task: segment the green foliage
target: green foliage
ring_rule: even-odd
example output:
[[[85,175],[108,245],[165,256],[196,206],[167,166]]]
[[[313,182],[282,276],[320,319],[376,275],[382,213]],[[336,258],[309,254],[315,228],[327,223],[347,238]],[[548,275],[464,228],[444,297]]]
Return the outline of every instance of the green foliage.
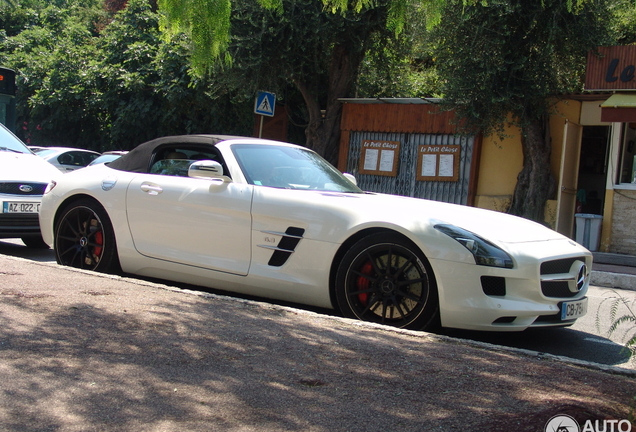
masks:
[[[607,303],[609,307],[610,328],[607,331],[607,336],[610,337],[619,331],[623,331],[622,339],[626,348],[629,352],[632,359],[636,359],[636,300],[629,300],[614,290],[610,297],[606,297],[600,304],[596,319],[596,329],[601,332],[600,325],[600,310]]]
[[[622,45],[636,44],[636,3],[632,0],[616,0],[609,6],[613,16],[610,22],[611,28],[613,29],[617,44]]]
[[[232,95],[225,91],[217,91],[210,80],[197,78],[191,74],[188,62],[189,40],[179,35],[165,42],[161,37],[158,26],[159,17],[147,0],[129,0],[127,8],[106,20],[103,10],[98,7],[80,8],[78,2],[69,7],[60,9],[47,4],[40,8],[0,11],[0,20],[15,23],[16,35],[0,40],[0,54],[4,66],[13,67],[18,73],[18,89],[17,104],[21,138],[33,144],[75,146],[103,151],[113,149],[129,149],[143,141],[162,135],[213,132],[249,134],[252,125],[248,107],[230,102]]]
[[[226,51],[230,46],[231,35],[230,30],[234,33],[235,29],[230,23],[234,16],[232,12],[242,8],[244,1],[218,0],[158,0],[159,8],[163,13],[162,28],[169,37],[182,33],[188,34],[192,41],[192,55],[191,60],[194,71],[201,75],[207,72],[221,58],[229,62],[233,59]],[[329,20],[325,12],[355,20],[356,15],[364,15],[376,9],[384,12],[383,26],[396,35],[400,35],[412,17],[411,13],[416,6],[424,17],[429,28],[439,22],[442,7],[447,0],[324,0],[318,0],[323,19]],[[256,6],[279,15],[290,15],[290,11],[298,8],[297,3],[283,0],[256,0]],[[304,26],[303,22],[296,22],[295,25]]]
[[[438,43],[435,52],[438,71],[445,81],[444,94],[447,103],[457,109],[467,120],[467,126],[488,133],[500,131],[509,112],[521,125],[539,118],[550,111],[549,97],[581,90],[581,81],[586,55],[589,49],[610,41],[607,30],[608,10],[605,0],[564,2],[560,0],[529,1],[525,0],[495,0],[467,5],[461,0],[449,0],[443,14],[444,25],[438,26],[434,33]]]
[[[193,68],[202,73],[208,69],[214,59],[218,58],[227,49],[229,42],[230,18],[232,7],[230,0],[159,0],[158,5],[163,13],[161,23],[162,28],[169,38],[181,33],[187,34],[192,42],[192,55],[191,59]]]
[[[434,65],[430,36],[428,29],[429,23],[421,9],[426,5],[411,5],[408,13],[410,18],[406,23],[401,33],[397,35],[384,32],[378,32],[372,35],[370,47],[367,51],[358,76],[356,92],[360,95],[367,97],[440,97],[441,82]]]

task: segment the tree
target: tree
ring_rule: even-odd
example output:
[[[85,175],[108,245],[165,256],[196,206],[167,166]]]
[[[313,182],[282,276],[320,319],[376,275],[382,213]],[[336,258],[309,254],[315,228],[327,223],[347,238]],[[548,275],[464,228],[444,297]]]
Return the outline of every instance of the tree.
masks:
[[[611,27],[615,33],[615,37],[618,45],[628,45],[636,43],[636,6],[633,0],[614,0],[612,3],[611,8],[613,15],[611,22]]]
[[[442,23],[435,32],[437,42],[436,53],[438,72],[445,81],[444,96],[446,104],[456,110],[460,117],[465,119],[466,130],[488,134],[502,134],[506,121],[520,127],[524,164],[518,177],[509,213],[543,222],[545,202],[555,193],[555,182],[550,169],[551,142],[548,135],[547,118],[554,108],[556,97],[582,90],[581,80],[587,51],[608,41],[609,8],[605,0],[580,1],[574,4],[560,0],[495,0],[466,4],[461,0],[449,0],[442,16]]]
[[[159,7],[165,14],[164,27],[172,34],[183,31],[191,36],[193,43],[192,64],[202,76],[223,58],[245,77],[254,77],[250,83],[264,83],[263,77],[269,77],[293,87],[302,97],[307,120],[305,131],[305,144],[333,162],[337,159],[341,105],[339,98],[351,96],[362,62],[370,48],[380,40],[384,41],[404,27],[404,12],[409,0],[359,1],[350,6],[348,2],[328,3],[317,0],[281,0],[277,1],[237,0],[159,0]],[[277,87],[285,89],[285,85],[278,83]]]
[[[30,138],[52,145],[74,145],[88,137],[99,137],[100,123],[95,119],[89,105],[93,93],[86,90],[83,83],[85,74],[91,69],[90,60],[93,56],[94,48],[89,42],[94,34],[92,23],[100,18],[100,11],[96,0],[84,1],[84,7],[75,2],[62,8],[33,0],[30,7],[13,8],[2,11],[1,18],[6,27],[11,29],[10,37],[3,39],[0,48],[3,64],[16,70],[18,91],[16,101],[20,137],[29,142]]]
[[[9,35],[0,40],[0,57],[3,65],[16,69],[18,86],[17,105],[20,138],[33,144],[70,146],[98,150],[129,149],[144,141],[158,136],[187,133],[223,133],[243,135],[251,130],[251,119],[244,115],[234,115],[238,111],[249,112],[249,105],[237,106],[234,96],[209,79],[198,78],[190,74],[187,55],[188,41],[181,35],[165,41],[159,37],[158,16],[151,0],[128,0],[126,8],[114,14],[106,14],[101,5],[101,0],[68,0],[63,8],[52,6],[48,0],[30,0],[31,6],[0,10],[0,21]]]

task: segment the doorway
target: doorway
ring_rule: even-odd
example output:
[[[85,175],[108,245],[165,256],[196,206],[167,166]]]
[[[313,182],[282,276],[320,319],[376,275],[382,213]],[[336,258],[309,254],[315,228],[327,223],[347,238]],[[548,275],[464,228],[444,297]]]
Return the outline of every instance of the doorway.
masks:
[[[578,174],[576,201],[576,208],[575,213],[579,213],[599,215],[603,215],[609,152],[609,142],[611,130],[610,126],[584,126],[582,131],[581,142],[581,149]]]

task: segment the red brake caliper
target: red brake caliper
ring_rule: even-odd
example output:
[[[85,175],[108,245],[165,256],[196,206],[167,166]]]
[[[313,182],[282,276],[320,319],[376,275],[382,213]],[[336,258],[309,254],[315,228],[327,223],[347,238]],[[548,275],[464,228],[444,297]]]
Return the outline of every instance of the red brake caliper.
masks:
[[[99,246],[94,246],[93,251],[94,256],[99,257],[101,257],[101,255],[103,247],[103,232],[98,230],[95,234],[95,243]]]
[[[358,276],[356,283],[358,290],[362,291],[363,290],[368,290],[371,283],[369,279],[363,276]],[[369,261],[363,265],[361,269],[361,273],[365,275],[371,275],[373,272],[373,264]],[[362,304],[366,305],[369,295],[368,293],[361,293],[357,295],[359,300]]]

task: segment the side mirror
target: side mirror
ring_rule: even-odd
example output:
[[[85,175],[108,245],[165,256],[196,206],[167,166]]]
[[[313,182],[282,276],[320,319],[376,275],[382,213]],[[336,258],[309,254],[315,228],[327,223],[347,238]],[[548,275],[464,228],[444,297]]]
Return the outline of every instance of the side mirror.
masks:
[[[353,183],[353,184],[357,186],[357,181],[354,175],[353,175],[349,173],[343,173],[343,176]]]
[[[231,179],[224,175],[224,171],[222,166],[219,162],[211,160],[199,160],[191,163],[188,169],[188,177],[205,178],[221,179],[224,181],[231,181]]]

